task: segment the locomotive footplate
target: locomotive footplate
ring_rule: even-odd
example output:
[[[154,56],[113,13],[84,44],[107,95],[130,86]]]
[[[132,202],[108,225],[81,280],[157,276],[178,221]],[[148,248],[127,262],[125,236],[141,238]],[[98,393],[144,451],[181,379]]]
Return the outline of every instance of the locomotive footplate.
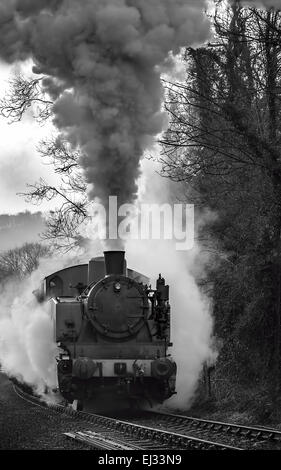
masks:
[[[119,361],[116,359],[95,361],[90,358],[77,358],[67,364],[65,358],[63,361],[63,368],[58,362],[58,372],[59,386],[62,394],[71,399],[81,399],[93,397],[98,394],[106,392],[119,395],[125,396],[129,398],[135,397],[144,398],[151,402],[155,399],[162,402],[165,399],[170,397],[174,393],[176,370],[175,363],[169,358],[164,358],[144,360],[143,361],[130,359]]]

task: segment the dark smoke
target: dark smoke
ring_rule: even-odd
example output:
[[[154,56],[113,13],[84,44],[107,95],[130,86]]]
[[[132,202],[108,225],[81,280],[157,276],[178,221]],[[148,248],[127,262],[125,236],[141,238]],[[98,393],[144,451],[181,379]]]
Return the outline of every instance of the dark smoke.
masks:
[[[171,64],[170,55],[179,53],[181,47],[202,43],[209,35],[209,23],[204,14],[206,0],[0,0],[0,57],[10,63],[32,57],[34,64],[34,73],[47,75],[44,86],[54,99],[54,121],[57,127],[74,146],[80,146],[84,155],[81,162],[89,188],[89,198],[99,197],[105,205],[110,194],[118,196],[119,205],[133,200],[137,190],[136,181],[139,174],[139,162],[144,150],[149,146],[165,124],[166,117],[162,110],[163,90],[160,79],[161,70]]]

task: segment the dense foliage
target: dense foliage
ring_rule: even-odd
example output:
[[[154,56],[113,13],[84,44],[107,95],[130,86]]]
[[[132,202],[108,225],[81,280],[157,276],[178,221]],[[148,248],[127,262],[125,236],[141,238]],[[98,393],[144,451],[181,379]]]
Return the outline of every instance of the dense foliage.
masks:
[[[186,182],[188,189],[188,202],[195,202],[198,218],[204,208],[210,209],[213,215],[201,229],[202,243],[211,248],[214,254],[210,260],[205,279],[205,285],[212,288],[214,307],[215,335],[223,340],[216,369],[216,377],[220,384],[219,391],[220,398],[237,397],[244,390],[265,390],[264,397],[268,395],[274,399],[280,392],[281,375],[280,370],[280,314],[281,224],[281,157],[280,153],[281,135],[281,12],[272,10],[264,11],[251,8],[242,8],[237,1],[226,11],[222,6],[222,2],[218,2],[215,16],[215,37],[211,43],[196,50],[188,49],[184,55],[187,71],[186,83],[166,83],[167,91],[166,106],[171,116],[170,128],[162,140],[163,148],[163,173],[174,180]]]

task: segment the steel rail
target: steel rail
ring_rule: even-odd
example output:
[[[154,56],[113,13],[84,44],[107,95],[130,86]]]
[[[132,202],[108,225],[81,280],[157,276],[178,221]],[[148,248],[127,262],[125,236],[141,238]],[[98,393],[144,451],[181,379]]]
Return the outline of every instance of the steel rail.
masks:
[[[209,429],[215,431],[220,431],[231,434],[240,435],[247,437],[252,437],[256,439],[265,439],[272,440],[281,441],[281,431],[276,430],[271,428],[254,426],[250,426],[218,421],[202,419],[188,416],[169,413],[165,412],[146,411],[150,414],[168,421],[173,419],[178,422],[182,424],[189,424],[193,427],[198,429]]]
[[[167,449],[171,450],[171,448],[185,450],[195,449],[214,450],[243,450],[240,448],[208,440],[173,432],[166,431],[121,420],[96,414],[87,413],[82,411],[76,411],[70,407],[66,407],[58,404],[47,403],[36,397],[32,397],[14,386],[17,394],[27,401],[38,406],[51,409],[59,413],[64,414],[88,423],[94,424],[99,427],[104,427],[104,432],[100,428],[99,433],[101,439],[97,442],[97,436],[90,436],[88,432],[87,439],[79,434],[79,431],[72,433],[68,433],[67,437],[80,440],[93,446],[102,445],[102,440],[104,440],[104,445],[110,445],[114,442],[116,446],[121,445],[129,447],[132,449],[154,449],[158,447],[163,450]],[[108,431],[117,431],[122,433],[127,442],[122,442],[119,438],[113,440],[111,435],[110,440],[105,433]],[[133,439],[133,443],[126,440],[128,436]]]

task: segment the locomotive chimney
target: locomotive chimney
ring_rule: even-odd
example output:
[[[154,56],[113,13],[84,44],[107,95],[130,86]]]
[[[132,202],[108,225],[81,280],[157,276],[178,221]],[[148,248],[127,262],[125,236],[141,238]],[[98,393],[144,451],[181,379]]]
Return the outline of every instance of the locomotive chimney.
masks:
[[[117,274],[121,275],[125,275],[126,267],[126,263],[124,257],[126,252],[122,251],[105,251],[104,253],[105,267],[105,271],[106,275]]]

